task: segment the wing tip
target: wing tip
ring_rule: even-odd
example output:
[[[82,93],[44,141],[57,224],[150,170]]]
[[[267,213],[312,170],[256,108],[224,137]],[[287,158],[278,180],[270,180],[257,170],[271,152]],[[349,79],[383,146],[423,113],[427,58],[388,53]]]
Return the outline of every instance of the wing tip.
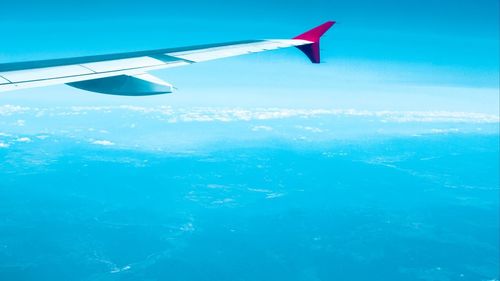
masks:
[[[337,21],[328,21],[312,29],[293,38],[294,39],[306,40],[311,42],[311,44],[302,45],[296,47],[299,49],[309,58],[312,63],[319,64],[320,62],[320,39]]]
[[[294,39],[298,39],[310,41],[315,43],[320,41],[321,36],[325,33],[337,22],[335,21],[328,21],[318,26],[299,35],[293,38]]]

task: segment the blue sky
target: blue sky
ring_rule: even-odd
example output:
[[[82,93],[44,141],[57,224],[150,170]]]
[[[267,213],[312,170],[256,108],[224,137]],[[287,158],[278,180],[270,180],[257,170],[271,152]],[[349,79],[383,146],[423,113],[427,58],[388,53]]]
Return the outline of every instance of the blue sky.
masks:
[[[283,50],[205,63],[181,68],[157,71],[156,75],[176,85],[180,90],[172,95],[144,98],[127,98],[106,96],[84,92],[64,86],[25,90],[1,94],[0,103],[42,105],[114,104],[161,104],[175,106],[270,106],[346,108],[386,110],[440,110],[482,112],[498,114],[499,56],[499,5],[497,0],[465,1],[327,1],[323,0],[299,1],[292,0],[256,1],[160,1],[13,1],[2,3],[3,14],[0,19],[3,39],[0,48],[0,62],[6,62],[118,52],[247,39],[272,38],[289,38],[327,20],[335,20],[339,23],[325,36],[323,43],[323,65],[311,65],[298,50]]]

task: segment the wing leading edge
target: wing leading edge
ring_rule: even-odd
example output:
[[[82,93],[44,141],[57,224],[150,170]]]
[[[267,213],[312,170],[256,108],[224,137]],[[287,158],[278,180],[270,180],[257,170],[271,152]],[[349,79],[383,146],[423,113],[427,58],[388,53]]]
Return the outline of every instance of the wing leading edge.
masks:
[[[158,78],[146,73],[152,70],[189,65],[194,63],[247,54],[291,47],[296,47],[306,54],[313,63],[320,63],[319,48],[320,37],[336,22],[328,22],[292,39],[251,40],[225,43],[135,52],[115,54],[27,62],[0,64],[0,91],[6,91],[59,84],[64,84],[81,89],[94,92],[116,95],[128,95],[137,96],[172,93],[172,86]]]

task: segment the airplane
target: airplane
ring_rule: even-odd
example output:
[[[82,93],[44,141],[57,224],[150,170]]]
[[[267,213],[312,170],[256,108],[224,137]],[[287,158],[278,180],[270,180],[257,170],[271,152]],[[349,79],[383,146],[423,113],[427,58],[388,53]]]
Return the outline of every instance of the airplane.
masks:
[[[0,92],[13,90],[62,84],[88,91],[105,94],[129,96],[142,96],[172,93],[174,89],[172,85],[146,72],[154,70],[189,65],[195,63],[229,57],[289,47],[296,47],[306,55],[312,63],[320,63],[320,37],[334,25],[336,21],[329,21],[291,39],[279,39],[251,40],[174,48],[103,55],[9,63],[0,64]]]

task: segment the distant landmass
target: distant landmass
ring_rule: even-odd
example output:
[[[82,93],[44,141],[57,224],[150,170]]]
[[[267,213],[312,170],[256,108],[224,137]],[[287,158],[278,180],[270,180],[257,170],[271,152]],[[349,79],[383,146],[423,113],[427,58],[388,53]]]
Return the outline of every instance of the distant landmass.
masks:
[[[41,109],[10,106],[1,110],[0,162],[0,280],[17,281],[38,280],[348,280],[499,280],[499,141],[497,116],[457,113],[427,113],[288,110],[192,110],[181,112],[166,108],[148,111],[141,108],[75,108]]]

